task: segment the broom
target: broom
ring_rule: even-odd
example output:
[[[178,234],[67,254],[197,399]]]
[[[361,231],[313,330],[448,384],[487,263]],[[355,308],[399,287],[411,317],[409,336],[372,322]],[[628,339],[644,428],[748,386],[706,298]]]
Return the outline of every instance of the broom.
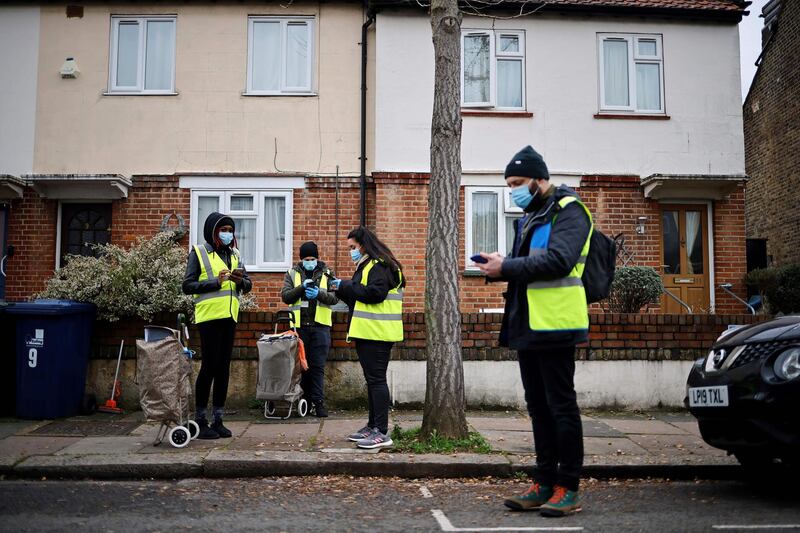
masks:
[[[110,399],[105,402],[105,404],[98,407],[98,411],[114,414],[119,414],[123,413],[123,410],[117,406],[116,398],[121,397],[121,388],[118,379],[124,343],[124,339],[122,339],[120,347],[114,380],[112,387]]]

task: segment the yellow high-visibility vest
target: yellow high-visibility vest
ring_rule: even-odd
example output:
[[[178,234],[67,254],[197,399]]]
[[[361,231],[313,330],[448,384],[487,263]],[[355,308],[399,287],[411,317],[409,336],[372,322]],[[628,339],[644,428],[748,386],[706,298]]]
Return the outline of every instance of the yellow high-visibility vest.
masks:
[[[385,300],[376,304],[367,304],[356,300],[347,338],[352,338],[390,342],[399,342],[403,340],[403,322],[402,318],[403,304],[402,273],[398,271],[400,283],[389,291]],[[370,272],[378,261],[373,259],[362,269],[361,284],[367,286]]]
[[[314,320],[316,322],[328,326],[332,326],[332,312],[330,307],[317,299]],[[295,303],[290,306],[289,310],[293,312],[294,316],[294,327],[301,327],[301,317],[302,299],[298,299]],[[293,279],[293,286],[297,287],[302,284],[301,275],[295,268],[289,271],[294,272]],[[328,289],[328,275],[323,272],[320,281],[320,291]]]
[[[195,324],[222,318],[232,318],[238,322],[239,306],[239,298],[236,284],[230,280],[225,280],[219,290],[207,293],[193,295],[195,307]],[[205,245],[195,245],[194,249],[200,262],[201,272],[198,281],[218,278],[219,272],[229,268],[220,256],[212,250],[210,254]],[[238,254],[231,253],[231,270],[238,268],[239,262]]]
[[[577,202],[585,210],[590,222],[590,230],[577,262],[567,276],[553,280],[534,281],[527,285],[527,298],[530,330],[540,332],[588,330],[589,326],[588,308],[584,286],[581,280],[589,250],[593,224],[591,214],[584,204],[574,197],[570,196],[561,199],[558,204],[562,209],[573,202]],[[546,248],[530,248],[529,257],[546,253]],[[557,214],[551,223],[555,224]]]

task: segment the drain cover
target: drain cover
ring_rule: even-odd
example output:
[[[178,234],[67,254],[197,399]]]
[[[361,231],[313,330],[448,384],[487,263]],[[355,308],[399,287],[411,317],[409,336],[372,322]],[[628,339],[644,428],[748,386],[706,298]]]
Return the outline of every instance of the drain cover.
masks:
[[[142,422],[93,420],[64,420],[49,423],[35,430],[30,434],[39,435],[68,436],[112,436],[127,435],[132,431],[141,425]]]

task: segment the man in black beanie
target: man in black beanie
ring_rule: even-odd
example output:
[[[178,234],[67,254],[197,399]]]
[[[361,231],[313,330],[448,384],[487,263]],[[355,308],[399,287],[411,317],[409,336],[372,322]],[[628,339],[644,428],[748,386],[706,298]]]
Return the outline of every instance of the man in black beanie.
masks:
[[[309,369],[302,374],[301,385],[305,397],[312,403],[316,417],[327,417],[328,413],[324,404],[324,368],[331,344],[332,306],[339,302],[334,292],[328,292],[329,281],[334,278],[333,272],[319,258],[318,246],[312,240],[302,244],[299,250],[300,261],[286,273],[281,295],[283,302],[288,305],[294,316],[294,323],[304,344]]]
[[[511,256],[504,258],[498,253],[481,253],[487,262],[478,265],[490,281],[508,281],[505,310],[499,343],[517,351],[526,403],[532,422],[537,464],[533,484],[524,494],[505,499],[505,506],[520,511],[539,510],[543,516],[563,516],[580,510],[579,482],[583,459],[582,426],[574,388],[575,346],[588,340],[588,314],[586,298],[581,278],[588,250],[592,226],[591,216],[574,191],[564,185],[557,187],[550,185],[548,169],[541,155],[528,145],[512,158],[505,170],[506,184],[511,187],[513,201],[523,210],[524,216],[514,222],[515,238]]]

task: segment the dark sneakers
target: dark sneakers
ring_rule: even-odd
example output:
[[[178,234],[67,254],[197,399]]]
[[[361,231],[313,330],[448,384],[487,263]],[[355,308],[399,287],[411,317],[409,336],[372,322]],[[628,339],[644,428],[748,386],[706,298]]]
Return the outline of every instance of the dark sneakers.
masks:
[[[231,438],[232,434],[230,430],[224,426],[221,419],[217,419],[210,427],[211,430],[217,433],[220,438]]]
[[[580,498],[577,491],[572,491],[560,486],[555,486],[553,496],[545,503],[540,506],[540,515],[547,517],[560,517],[577,512],[581,511],[581,507]]]
[[[542,505],[546,503],[550,500],[554,493],[553,487],[549,487],[543,486],[538,483],[534,483],[523,495],[508,497],[504,502],[505,506],[514,511],[528,511],[540,509]]]
[[[370,436],[372,432],[372,428],[368,426],[364,426],[364,427],[351,434],[347,438],[352,442],[357,442]]]
[[[315,416],[321,418],[325,418],[329,416],[327,409],[322,401],[318,401],[313,403],[314,412]]]
[[[207,420],[196,420],[197,424],[198,424],[200,429],[197,438],[204,440],[211,440],[220,438],[220,434],[212,428],[208,424]]]

